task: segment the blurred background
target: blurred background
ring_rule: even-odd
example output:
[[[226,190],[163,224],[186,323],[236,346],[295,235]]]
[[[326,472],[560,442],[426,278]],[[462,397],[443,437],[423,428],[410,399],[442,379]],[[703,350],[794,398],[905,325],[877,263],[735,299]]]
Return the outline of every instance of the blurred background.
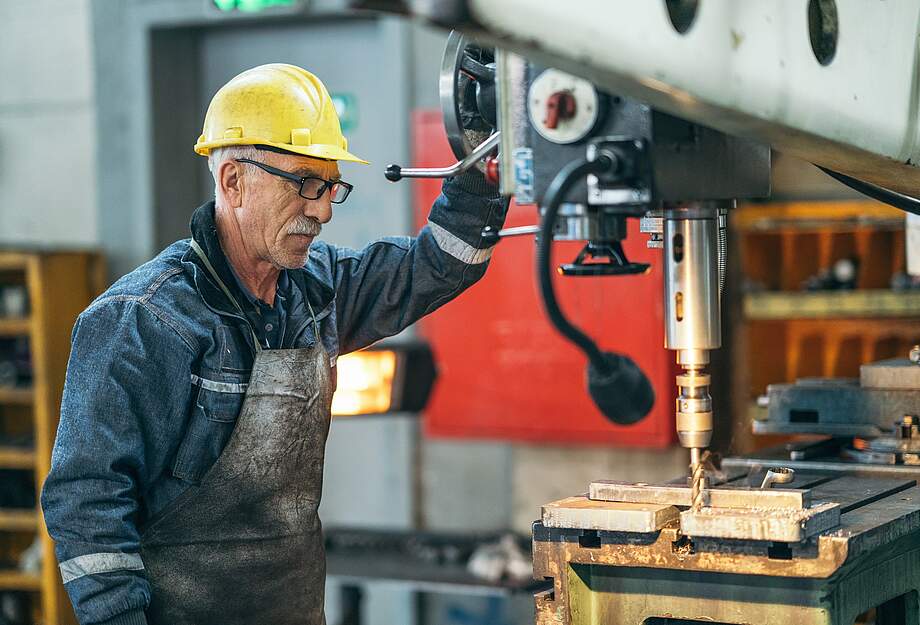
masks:
[[[360,247],[378,237],[417,232],[439,187],[432,183],[388,183],[382,174],[387,163],[443,165],[452,160],[440,120],[438,73],[447,33],[389,17],[347,13],[338,0],[0,0],[0,530],[0,623],[72,623],[51,550],[35,507],[35,493],[48,468],[74,317],[106,286],[187,233],[190,212],[213,195],[205,160],[192,152],[208,101],[219,86],[244,69],[270,61],[300,65],[319,75],[335,97],[349,143],[371,166],[343,165],[342,173],[357,189],[322,235],[335,244]],[[563,285],[565,307],[608,346],[624,348],[654,373],[659,400],[650,418],[634,428],[613,427],[583,396],[583,358],[551,331],[534,292],[531,240],[503,242],[483,283],[393,342],[394,361],[366,355],[340,361],[340,392],[328,447],[322,516],[331,544],[326,620],[353,625],[509,625],[533,622],[532,583],[511,565],[529,558],[529,531],[543,503],[585,490],[591,479],[664,480],[686,472],[687,452],[674,444],[671,356],[661,348],[660,273],[615,282],[601,294]],[[774,154],[772,201],[744,206],[732,215],[728,288],[723,349],[716,364],[717,450],[745,452],[768,443],[748,433],[767,384],[811,376],[857,376],[859,363],[904,354],[917,340],[917,287],[904,275],[903,214],[857,197],[805,163]],[[624,300],[621,323],[598,325],[592,311]],[[808,291],[828,294],[818,307],[803,313],[796,299]],[[534,207],[513,207],[511,220],[536,222]],[[636,235],[634,254],[655,256]],[[394,399],[394,394],[424,399],[402,404]],[[889,299],[862,296],[862,291],[885,292]],[[479,569],[466,566],[478,548]]]

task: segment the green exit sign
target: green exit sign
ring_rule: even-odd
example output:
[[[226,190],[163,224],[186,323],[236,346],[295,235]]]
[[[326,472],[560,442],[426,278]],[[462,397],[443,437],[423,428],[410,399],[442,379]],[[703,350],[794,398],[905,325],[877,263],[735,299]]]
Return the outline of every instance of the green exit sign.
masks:
[[[213,0],[215,6],[222,11],[258,12],[275,7],[288,7],[298,4],[300,0]]]
[[[340,122],[342,132],[347,133],[355,129],[358,124],[358,101],[356,95],[349,93],[332,93],[331,98]]]

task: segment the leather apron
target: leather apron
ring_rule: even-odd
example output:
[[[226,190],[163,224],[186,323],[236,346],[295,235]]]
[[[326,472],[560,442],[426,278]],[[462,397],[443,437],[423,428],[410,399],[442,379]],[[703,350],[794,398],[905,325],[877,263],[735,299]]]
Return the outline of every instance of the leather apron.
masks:
[[[257,351],[247,392],[235,428],[225,449],[197,487],[193,485],[152,520],[141,536],[141,552],[151,587],[151,603],[146,614],[149,625],[324,625],[325,552],[318,510],[321,495],[325,445],[329,427],[331,401],[334,385],[328,356],[318,339],[312,347],[299,349],[263,350],[253,335]],[[192,246],[225,294],[242,311],[197,244]]]

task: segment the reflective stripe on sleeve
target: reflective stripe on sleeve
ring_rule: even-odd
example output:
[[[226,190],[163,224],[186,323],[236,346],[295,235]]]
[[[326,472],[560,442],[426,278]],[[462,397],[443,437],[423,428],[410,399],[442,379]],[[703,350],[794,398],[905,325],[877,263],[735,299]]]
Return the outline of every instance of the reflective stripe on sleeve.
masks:
[[[226,393],[246,393],[249,384],[241,383],[231,383],[216,381],[200,377],[191,373],[191,383],[207,390]]]
[[[464,263],[472,265],[480,264],[489,260],[492,255],[495,246],[483,249],[475,248],[437,224],[431,222],[427,222],[429,227],[439,248],[443,251]]]
[[[145,568],[139,554],[114,553],[96,553],[79,556],[68,560],[59,565],[63,581],[65,584],[76,579],[89,575],[122,571],[139,571]]]

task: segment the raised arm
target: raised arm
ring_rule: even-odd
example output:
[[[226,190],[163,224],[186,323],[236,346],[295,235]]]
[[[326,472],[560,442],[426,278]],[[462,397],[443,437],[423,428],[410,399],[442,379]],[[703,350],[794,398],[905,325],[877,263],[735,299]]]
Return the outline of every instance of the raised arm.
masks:
[[[394,335],[418,319],[452,299],[483,276],[493,250],[485,245],[481,236],[482,227],[500,228],[504,222],[508,205],[477,173],[470,173],[446,181],[430,212],[428,223],[415,238],[406,237],[382,239],[360,250],[336,248],[333,263],[341,354],[363,348],[384,337]]]

